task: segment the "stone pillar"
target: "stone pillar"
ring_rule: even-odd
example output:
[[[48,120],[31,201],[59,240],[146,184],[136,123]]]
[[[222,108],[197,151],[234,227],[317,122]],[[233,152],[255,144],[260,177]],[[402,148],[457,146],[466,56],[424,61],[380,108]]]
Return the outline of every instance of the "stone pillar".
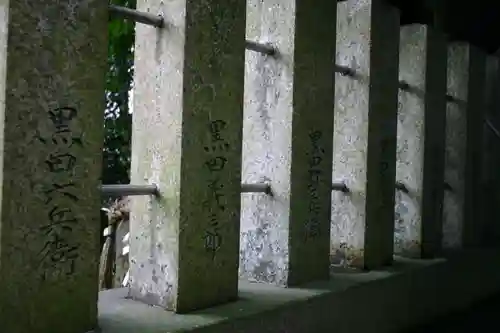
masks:
[[[329,237],[331,186],[334,84],[335,20],[336,1],[323,1],[314,3],[303,1],[251,0],[248,5],[248,39],[263,42],[271,42],[279,52],[275,58],[247,51],[246,74],[243,167],[243,183],[267,182],[272,185],[273,196],[258,194],[243,194],[242,199],[242,224],[240,270],[241,278],[281,285],[293,285],[317,279],[329,279]]]
[[[107,66],[107,1],[0,1],[0,129],[1,191],[2,205],[0,221],[0,331],[12,333],[25,332],[82,333],[94,329],[97,324],[97,306],[100,221],[100,195],[98,188],[101,171],[105,77]]]
[[[486,54],[482,51],[474,47],[470,47],[469,60],[469,85],[467,101],[467,140],[466,151],[464,207],[464,219],[462,239],[464,247],[476,247],[481,246],[483,235],[483,231],[485,222],[481,210],[481,203],[482,195],[481,182],[483,147],[482,147],[486,109],[485,94]]]
[[[401,27],[399,67],[400,81],[406,83],[408,88],[399,90],[398,128],[396,181],[404,186],[396,191],[395,221],[395,254],[413,257],[432,257],[437,253],[441,245],[442,225],[442,205],[444,185],[444,151],[446,108],[446,88],[447,44],[443,34],[428,26],[417,24]]]
[[[487,219],[489,226],[487,232],[486,244],[489,246],[500,247],[500,209],[498,209],[498,205],[500,202],[500,173],[497,171],[500,170],[500,114],[498,111],[500,108],[500,94],[498,94],[498,89],[500,89],[500,55],[495,53],[495,60],[491,59],[490,61],[496,64],[493,76],[493,79],[490,85],[490,105],[488,109],[490,115],[489,119],[496,131],[490,131],[491,154],[493,155],[490,166],[490,175],[492,182],[492,188],[488,189],[492,192],[492,198],[490,198],[490,207],[491,216]]]
[[[448,248],[458,248],[462,246],[470,246],[477,242],[479,231],[482,227],[479,219],[475,218],[474,208],[477,204],[476,198],[478,190],[480,167],[480,162],[478,163],[481,153],[478,147],[480,147],[483,123],[484,101],[485,55],[475,47],[465,43],[458,42],[449,44],[448,51],[448,71],[447,75],[448,87],[448,94],[454,98],[447,103],[446,122],[445,184],[445,189],[443,217],[443,247]]]
[[[130,219],[130,297],[180,313],[208,307],[235,300],[238,292],[238,262],[240,209],[245,33],[245,16],[246,2],[232,0],[193,2],[182,1],[140,0],[137,5],[138,10],[164,15],[166,28],[158,29],[143,25],[136,26],[134,108],[132,146],[131,182],[135,184],[158,184],[160,198],[139,197],[132,200]]]
[[[498,94],[500,79],[500,73],[499,60],[498,56],[487,56],[486,63],[485,100],[486,106],[482,150],[483,148],[480,197],[482,218],[484,225],[482,232],[482,244],[488,246],[498,246],[500,241],[500,228],[498,204],[500,183],[499,184],[500,168],[500,119],[498,112],[500,105],[498,102]]]
[[[351,193],[334,192],[332,203],[331,253],[334,265],[375,268],[391,263],[393,255],[394,208],[398,87],[399,21],[399,11],[380,0],[350,0],[338,4],[337,64],[352,68],[356,73],[355,77],[337,75],[335,113],[333,182],[346,182]]]

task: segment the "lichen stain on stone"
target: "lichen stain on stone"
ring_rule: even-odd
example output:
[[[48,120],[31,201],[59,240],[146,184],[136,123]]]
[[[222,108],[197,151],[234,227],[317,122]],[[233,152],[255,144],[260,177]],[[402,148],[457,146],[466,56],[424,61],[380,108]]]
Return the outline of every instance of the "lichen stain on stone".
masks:
[[[273,215],[273,202],[266,198],[255,194],[243,198],[243,207],[249,207],[243,213],[245,221],[247,221],[240,235],[240,265],[239,269],[241,278],[251,281],[280,285],[286,285],[287,278],[288,254],[288,249],[284,247],[286,234],[280,231],[279,224],[280,217]]]
[[[252,230],[246,231],[241,233],[240,261],[240,275],[245,278],[251,281],[263,282],[273,284],[282,285],[286,285],[286,261],[287,255],[279,246],[280,241],[276,239],[277,235],[274,235],[275,231],[273,231],[269,223],[264,223]]]
[[[271,115],[269,113],[269,109],[274,110],[276,107],[280,98],[280,89],[277,85],[277,81],[279,80],[282,69],[280,69],[276,61],[268,57],[259,56],[255,63],[255,71],[260,74],[255,77],[253,90],[255,95],[255,100],[258,104],[256,107],[256,111],[260,117],[262,128],[262,135],[265,140],[271,140],[270,136],[271,130],[270,125],[272,121]]]
[[[411,240],[403,239],[400,244],[400,246],[399,250],[396,254],[409,258],[420,258],[422,253],[421,248],[421,242],[418,240]]]
[[[365,204],[365,194],[353,187],[354,182],[347,184],[352,191],[348,196],[341,193],[334,193],[332,196],[332,207],[330,236],[331,238],[331,249],[330,254],[333,265],[347,267],[359,263],[363,259],[357,259],[358,257],[362,258],[364,242],[364,234],[365,230],[364,225],[365,217],[363,208]],[[350,177],[347,179],[353,179],[356,177]]]
[[[332,246],[330,253],[330,261],[332,267],[341,268],[355,268],[353,267],[362,268],[364,261],[364,251],[361,249],[357,249],[351,246],[344,242],[337,246]]]
[[[156,284],[158,284],[159,280],[157,276],[156,275],[156,271],[154,268],[152,271],[152,281]]]
[[[45,36],[49,36],[52,32],[52,29],[46,17],[42,16],[38,17],[37,29],[41,34]]]
[[[442,243],[443,247],[448,248],[456,248],[460,247],[461,243],[461,239],[462,221],[463,220],[462,213],[460,206],[461,206],[458,198],[456,198],[456,193],[445,192],[443,206],[444,204],[443,215],[443,238]]]
[[[404,200],[400,200],[399,197],[396,201],[395,210],[395,220],[394,241],[394,245],[396,253],[400,249],[402,249],[406,232],[405,216],[409,211]]]

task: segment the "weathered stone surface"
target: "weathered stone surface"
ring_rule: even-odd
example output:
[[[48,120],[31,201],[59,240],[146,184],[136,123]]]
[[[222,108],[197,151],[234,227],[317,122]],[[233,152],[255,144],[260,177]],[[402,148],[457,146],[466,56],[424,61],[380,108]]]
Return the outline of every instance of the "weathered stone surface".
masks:
[[[443,210],[443,248],[459,248],[462,243],[461,239],[463,220],[465,164],[466,138],[467,134],[466,127],[466,117],[469,74],[468,70],[469,56],[469,50],[468,45],[460,43],[453,43],[448,46],[447,82],[448,90],[448,94],[452,96],[454,100],[447,103],[446,124],[445,165],[445,182],[447,189],[445,190]]]
[[[338,4],[337,47],[336,63],[353,69],[358,73],[354,78],[337,75],[335,113],[333,182],[344,181],[351,193],[334,192],[332,201],[331,254],[334,265],[374,268],[391,263],[393,254],[394,206],[394,188],[396,155],[399,31],[399,12],[380,0],[366,0],[360,1],[350,0]]]
[[[280,285],[292,285],[317,279],[327,279],[329,275],[329,238],[332,158],[334,67],[333,61],[335,53],[335,2],[326,1],[315,3],[299,1],[253,0],[248,3],[247,39],[263,42],[271,42],[279,51],[278,57],[269,57],[247,50],[246,71],[244,139],[242,179],[244,183],[270,182],[274,196],[259,194],[243,194],[242,199],[242,226],[240,260],[240,274],[242,278]]]
[[[0,2],[0,153],[1,165],[0,270],[0,315],[1,331],[11,333],[66,333],[85,332],[95,328],[97,321],[97,308],[100,214],[100,195],[98,187],[101,170],[103,133],[104,87],[107,64],[107,2],[93,0],[4,1]]]
[[[474,247],[481,246],[483,236],[484,224],[483,215],[481,211],[481,185],[482,161],[483,151],[482,147],[485,115],[486,111],[485,95],[486,69],[486,55],[482,50],[471,46],[469,50],[469,85],[467,101],[467,133],[466,156],[465,174],[464,207],[464,220],[462,238],[464,247]]]
[[[417,24],[401,27],[399,67],[400,80],[408,84],[410,89],[400,89],[399,94],[398,127],[396,181],[404,185],[408,193],[400,190],[396,191],[395,219],[395,254],[414,257],[427,257],[435,255],[441,245],[442,223],[442,205],[444,174],[444,151],[446,104],[446,72],[447,46],[445,38],[441,33],[425,25]]]
[[[500,210],[498,209],[500,181],[500,134],[499,130],[500,126],[500,118],[499,114],[500,100],[498,91],[500,88],[500,65],[498,56],[494,56],[488,56],[486,62],[486,78],[485,95],[486,109],[482,149],[483,148],[481,182],[480,194],[481,196],[480,201],[481,205],[480,210],[484,224],[482,235],[482,244],[489,246],[500,246]]]
[[[159,185],[160,198],[134,198],[131,203],[130,230],[130,294],[132,298],[179,312],[184,312],[227,302],[237,298],[241,175],[241,162],[244,68],[245,15],[246,1],[234,0],[192,2],[182,1],[140,0],[138,10],[165,15],[166,28],[158,29],[138,24],[136,29],[134,107],[131,182],[136,184],[153,183]]]
[[[476,243],[481,227],[480,220],[474,216],[477,212],[477,203],[480,168],[480,163],[478,163],[481,153],[479,148],[482,136],[483,117],[484,107],[485,55],[479,50],[465,43],[450,43],[448,50],[448,93],[455,99],[447,104],[446,123],[445,185],[449,189],[445,191],[443,217],[443,247],[448,248],[457,248],[463,246],[469,246]]]

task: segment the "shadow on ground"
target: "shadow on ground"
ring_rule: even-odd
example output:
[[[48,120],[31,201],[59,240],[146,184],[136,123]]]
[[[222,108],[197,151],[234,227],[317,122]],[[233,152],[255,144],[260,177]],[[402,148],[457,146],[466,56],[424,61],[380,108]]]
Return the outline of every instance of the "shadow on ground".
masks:
[[[470,333],[485,329],[492,331],[500,331],[500,326],[498,322],[498,316],[500,316],[500,294],[496,294],[464,310],[455,312],[437,319],[429,323],[407,331],[401,332],[402,333],[460,333],[465,332]]]

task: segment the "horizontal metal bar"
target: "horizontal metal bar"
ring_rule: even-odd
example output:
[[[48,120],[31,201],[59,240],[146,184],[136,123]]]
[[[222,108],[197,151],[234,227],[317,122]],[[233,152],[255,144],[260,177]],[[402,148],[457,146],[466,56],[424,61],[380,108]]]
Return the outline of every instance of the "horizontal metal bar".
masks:
[[[277,51],[274,47],[268,44],[263,44],[247,40],[246,39],[245,44],[246,49],[250,50],[264,54],[271,56],[276,55]]]
[[[156,185],[142,185],[120,184],[115,185],[101,185],[100,190],[103,195],[116,196],[124,196],[147,195],[159,195],[158,189]],[[272,193],[270,184],[241,184],[241,193],[264,193],[270,195]]]
[[[115,5],[109,4],[109,10],[112,14],[120,17],[126,19],[132,20],[136,22],[156,27],[157,28],[162,28],[164,25],[164,20],[161,16],[143,12],[137,11],[137,10]]]
[[[153,26],[160,28],[164,27],[164,19],[160,16],[142,12],[132,9],[120,6],[114,5],[109,5],[109,10],[113,15],[119,16],[123,18],[132,20],[136,22],[145,24]],[[245,44],[246,49],[272,56],[276,54],[277,52],[275,48],[268,44],[264,44],[247,40],[246,39]]]
[[[339,182],[341,183],[332,183],[332,190],[335,191],[339,191],[344,193],[348,193],[349,191],[349,189],[344,182]]]
[[[241,193],[264,193],[268,195],[272,195],[272,192],[271,187],[269,184],[261,183],[259,184],[242,184],[241,187]]]
[[[335,67],[335,72],[337,72],[344,76],[350,76],[352,77],[356,75],[356,74],[355,70],[346,66],[336,64]],[[400,89],[404,90],[408,90],[410,89],[410,85],[405,81],[404,80],[400,80],[398,84],[399,88]]]
[[[336,72],[344,76],[350,76],[352,77],[356,75],[356,71],[353,69],[346,66],[336,64],[335,67],[335,72]],[[398,85],[399,89],[406,91],[412,90],[411,89],[411,85],[407,82],[403,80],[399,80]],[[445,99],[449,102],[452,102],[456,100],[455,97],[451,96],[452,95],[447,94]]]
[[[101,185],[100,189],[102,194],[108,196],[128,196],[149,195],[159,195],[158,187],[155,185],[143,185],[121,184],[116,184],[112,185]]]

